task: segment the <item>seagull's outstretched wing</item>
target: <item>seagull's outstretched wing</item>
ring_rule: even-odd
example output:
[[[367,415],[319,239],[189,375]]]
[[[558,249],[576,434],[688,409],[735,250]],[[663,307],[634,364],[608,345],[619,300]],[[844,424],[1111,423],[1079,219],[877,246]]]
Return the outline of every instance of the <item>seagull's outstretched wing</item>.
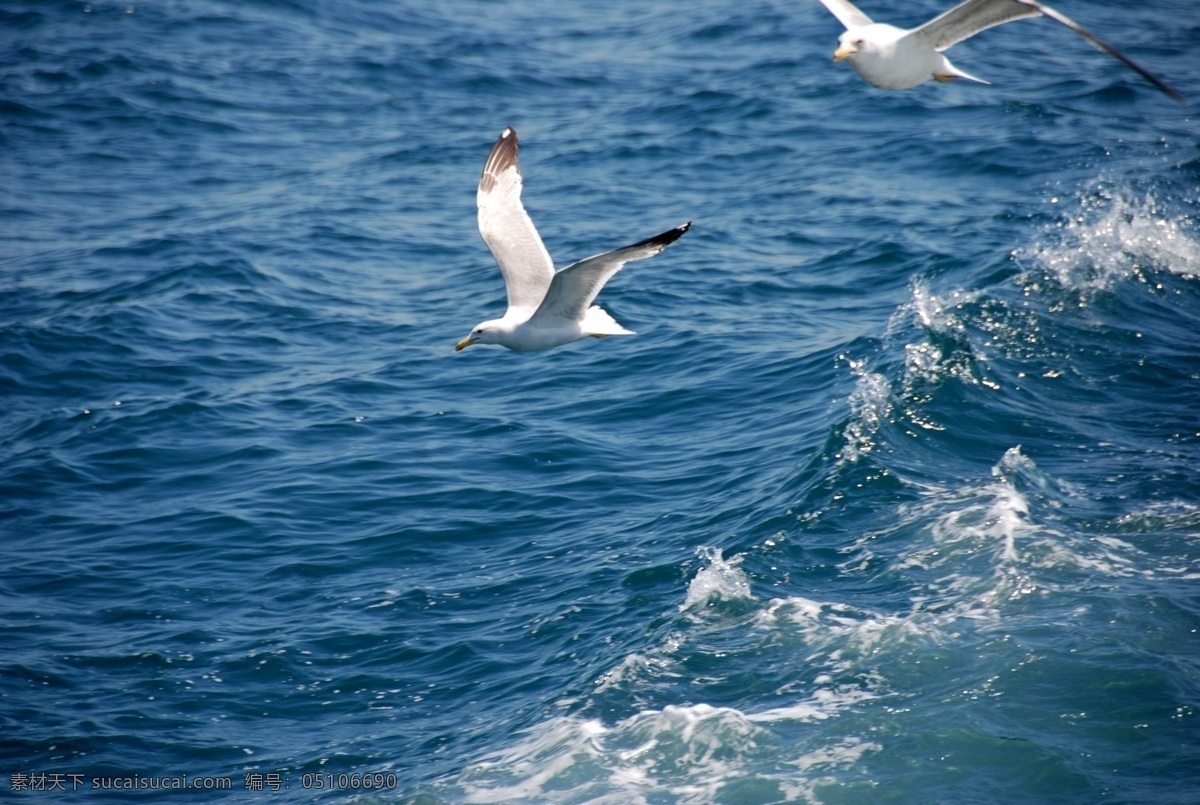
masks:
[[[1120,61],[1140,75],[1163,92],[1182,104],[1186,104],[1184,97],[1173,88],[1129,58],[1063,14],[1034,0],[1013,0],[1011,1],[1036,9],[1046,16],[1062,24],[1071,29],[1100,51]]]
[[[534,312],[542,301],[554,275],[553,263],[536,229],[521,202],[522,178],[518,168],[518,136],[510,126],[502,132],[486,161],[477,191],[478,221],[481,234],[496,259],[506,283],[509,310],[518,309]]]
[[[874,21],[847,0],[819,0],[842,24],[847,30],[872,25]]]
[[[584,259],[565,268],[555,274],[543,301],[530,321],[563,318],[569,321],[582,321],[585,313],[606,282],[629,261],[644,259],[658,254],[690,229],[691,221],[656,236],[632,245]]]
[[[966,1],[913,30],[909,34],[921,43],[938,51],[942,51],[990,27],[1018,19],[1039,16],[1043,12],[1037,4],[1026,4],[1013,0],[966,0]]]
[[[1163,92],[1181,103],[1187,103],[1179,93],[1160,79],[1080,25],[1059,12],[1034,0],[968,0],[910,32],[909,36],[939,52],[990,27],[1015,20],[1043,15],[1071,29],[1100,51],[1125,64]]]

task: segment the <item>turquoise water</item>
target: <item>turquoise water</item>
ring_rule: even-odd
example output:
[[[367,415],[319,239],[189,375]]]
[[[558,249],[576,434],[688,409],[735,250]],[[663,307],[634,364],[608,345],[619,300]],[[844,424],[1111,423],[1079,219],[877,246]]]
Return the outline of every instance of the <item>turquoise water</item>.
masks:
[[[879,92],[830,59],[840,27],[817,2],[381,3],[248,3],[10,2],[2,13],[0,409],[0,792],[14,799],[460,803],[1189,802],[1200,796],[1200,158],[1195,112],[1200,19],[1192,2],[1059,4],[1192,98],[1183,108],[1054,23],[1023,20],[955,47],[955,64],[994,83]],[[493,140],[509,124],[521,133],[526,205],[559,265],[695,221],[672,248],[617,275],[598,300],[637,337],[576,343],[544,354],[452,346],[477,322],[503,313],[504,286],[475,225],[475,184]],[[868,13],[906,25],[929,18],[943,3],[897,8],[863,2]]]

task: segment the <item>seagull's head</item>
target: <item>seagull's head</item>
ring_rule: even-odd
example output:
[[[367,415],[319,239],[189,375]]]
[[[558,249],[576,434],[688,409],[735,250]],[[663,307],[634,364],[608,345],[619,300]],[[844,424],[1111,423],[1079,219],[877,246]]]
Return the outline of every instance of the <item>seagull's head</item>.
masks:
[[[903,29],[884,23],[873,23],[869,25],[847,29],[839,38],[839,46],[832,57],[838,62],[847,59],[851,59],[851,65],[863,66],[865,63],[890,60],[901,50],[909,32]]]
[[[456,343],[455,350],[460,351],[476,343],[491,344],[501,343],[500,338],[501,327],[498,320],[484,321],[475,327],[469,335]]]
[[[845,59],[855,57],[870,50],[870,41],[860,29],[852,29],[844,32],[839,38],[839,47],[834,53],[833,58],[836,63]]]

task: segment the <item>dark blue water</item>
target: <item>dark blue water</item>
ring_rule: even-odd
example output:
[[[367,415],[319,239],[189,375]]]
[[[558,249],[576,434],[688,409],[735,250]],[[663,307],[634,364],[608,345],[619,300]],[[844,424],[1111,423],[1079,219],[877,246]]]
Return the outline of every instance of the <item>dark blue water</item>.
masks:
[[[1200,796],[1200,136],[1200,16],[1192,0],[1060,4],[1193,99],[1182,108],[1063,28],[1043,20],[1004,25],[954,49],[955,64],[994,83],[881,92],[829,59],[841,28],[817,2],[518,2],[46,2],[9,2],[0,16],[0,545],[0,792],[26,798],[157,799],[106,785],[230,785],[223,791],[177,793],[179,801],[684,803],[1189,802]],[[475,225],[475,185],[492,141],[509,124],[521,132],[526,204],[559,265],[693,221],[694,229],[658,258],[629,265],[599,299],[637,337],[582,342],[536,355],[453,343],[504,307],[503,283]],[[863,2],[868,14],[914,25],[946,4]]]

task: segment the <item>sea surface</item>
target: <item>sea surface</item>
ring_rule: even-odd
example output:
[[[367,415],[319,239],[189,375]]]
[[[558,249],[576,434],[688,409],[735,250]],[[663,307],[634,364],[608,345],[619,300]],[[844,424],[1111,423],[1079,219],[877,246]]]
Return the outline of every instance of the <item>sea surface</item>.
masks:
[[[955,64],[992,82],[876,91],[831,58],[841,26],[816,0],[558,0],[77,2],[14,0],[0,14],[0,800],[444,803],[1180,803],[1200,801],[1200,10],[1194,0],[1062,0],[1055,4],[1190,97],[1183,107],[1055,22],[1021,20],[954,47]],[[506,125],[519,131],[526,204],[558,266],[694,221],[692,230],[658,257],[628,265],[598,299],[635,337],[583,341],[541,354],[453,344],[505,306],[502,279],[475,225],[475,188],[489,148]],[[861,0],[876,18],[913,26],[947,7],[944,0]]]

